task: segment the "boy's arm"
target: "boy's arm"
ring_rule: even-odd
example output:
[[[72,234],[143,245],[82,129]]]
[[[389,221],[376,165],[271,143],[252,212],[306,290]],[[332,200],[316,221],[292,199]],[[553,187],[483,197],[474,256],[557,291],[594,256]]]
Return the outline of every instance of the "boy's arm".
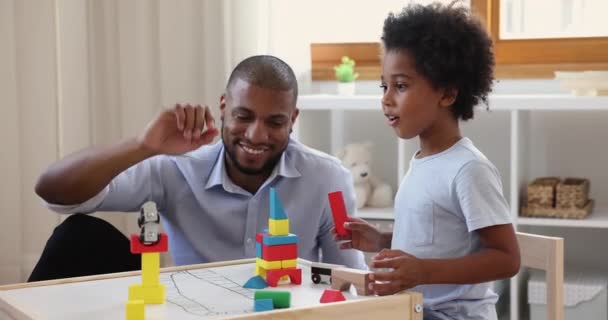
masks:
[[[381,245],[383,249],[390,249],[392,246],[392,241],[393,233],[392,231],[388,231],[386,232],[382,232],[381,239]]]
[[[453,193],[463,213],[469,231],[477,233],[480,239],[480,250],[465,257],[441,260],[429,260],[424,262],[429,278],[427,283],[479,283],[512,276],[519,271],[519,250],[515,233],[511,223],[510,211],[507,203],[502,193],[502,186],[498,170],[487,161],[477,160],[470,162],[463,166],[453,183]]]
[[[464,257],[449,259],[426,259],[422,260],[422,266],[426,275],[425,284],[470,284],[486,282],[506,278],[510,278],[518,272],[520,267],[520,258],[519,249],[514,230],[511,224],[505,224],[487,227],[477,230],[480,236],[482,249],[479,251]]]
[[[482,248],[479,251],[463,257],[446,259],[420,259],[399,250],[386,250],[381,252],[372,263],[373,268],[392,268],[390,272],[375,273],[371,275],[371,280],[378,281],[385,283],[372,283],[372,289],[379,295],[393,294],[422,284],[470,284],[486,282],[513,276],[518,272],[520,265],[519,250],[512,224],[502,224],[479,229]]]

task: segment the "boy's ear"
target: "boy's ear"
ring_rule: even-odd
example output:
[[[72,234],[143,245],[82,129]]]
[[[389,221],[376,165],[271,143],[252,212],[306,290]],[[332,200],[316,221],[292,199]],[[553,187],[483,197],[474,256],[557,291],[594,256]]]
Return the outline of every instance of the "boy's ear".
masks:
[[[458,90],[453,88],[446,88],[443,93],[443,95],[440,101],[440,106],[443,107],[449,107],[454,104],[455,101],[458,95]]]

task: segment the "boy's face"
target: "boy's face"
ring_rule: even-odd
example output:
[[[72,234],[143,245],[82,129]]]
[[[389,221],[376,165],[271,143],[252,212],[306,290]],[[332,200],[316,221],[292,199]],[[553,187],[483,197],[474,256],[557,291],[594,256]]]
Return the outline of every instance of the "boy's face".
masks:
[[[289,141],[289,135],[299,111],[295,106],[293,91],[281,91],[258,87],[240,79],[231,87],[229,96],[222,96],[220,105],[222,125],[222,138],[228,158],[229,165],[233,165],[236,169],[245,174],[252,175],[269,174],[279,160]]]
[[[436,89],[432,86],[428,79],[417,72],[414,65],[414,61],[406,49],[398,51],[389,51],[384,54],[382,66],[381,85],[383,89],[382,107],[389,126],[393,127],[398,137],[405,139],[410,139],[422,134],[433,127],[440,115],[444,115],[447,110],[449,114],[449,105],[444,97],[444,90]]]

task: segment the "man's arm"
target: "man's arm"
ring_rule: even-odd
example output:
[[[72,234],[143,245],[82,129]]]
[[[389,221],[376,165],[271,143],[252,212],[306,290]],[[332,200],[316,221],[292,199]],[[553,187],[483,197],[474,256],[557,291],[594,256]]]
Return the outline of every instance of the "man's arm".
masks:
[[[210,142],[218,132],[213,123],[214,121],[208,107],[176,105],[173,109],[163,111],[148,126],[142,135],[109,147],[94,147],[78,152],[67,157],[50,166],[47,171],[42,174],[36,185],[36,193],[47,202],[62,205],[72,205],[81,203],[91,198],[102,191],[117,175],[132,166],[152,156],[160,154],[181,154],[195,149]]]
[[[132,166],[154,155],[135,139],[129,139],[115,145],[107,147],[95,147],[86,149],[73,154],[51,165],[40,177],[35,188],[36,193],[47,202],[62,205],[72,205],[82,203],[96,195],[120,173]]]

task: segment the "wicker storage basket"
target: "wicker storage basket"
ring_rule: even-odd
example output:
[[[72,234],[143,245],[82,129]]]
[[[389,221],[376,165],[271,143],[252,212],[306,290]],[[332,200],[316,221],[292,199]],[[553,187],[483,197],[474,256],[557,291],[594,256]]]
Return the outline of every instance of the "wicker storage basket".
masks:
[[[594,205],[594,200],[588,200],[584,207],[580,208],[573,207],[569,208],[540,207],[523,207],[521,213],[522,216],[530,217],[551,218],[576,219],[584,219],[590,214],[593,209]]]
[[[556,208],[582,208],[586,205],[588,201],[589,187],[589,179],[573,178],[567,178],[556,186]]]
[[[544,177],[542,178],[538,178],[533,181],[528,185],[527,190],[527,206],[530,208],[536,208],[555,207],[555,197],[556,187],[559,183],[560,179],[556,177]]]

